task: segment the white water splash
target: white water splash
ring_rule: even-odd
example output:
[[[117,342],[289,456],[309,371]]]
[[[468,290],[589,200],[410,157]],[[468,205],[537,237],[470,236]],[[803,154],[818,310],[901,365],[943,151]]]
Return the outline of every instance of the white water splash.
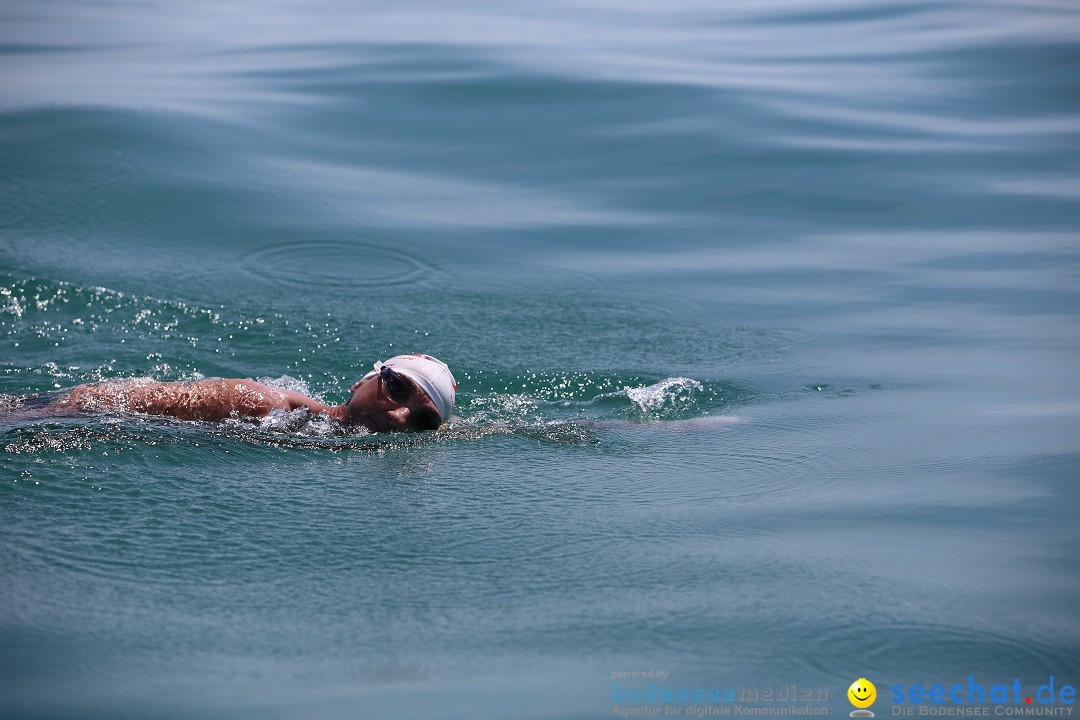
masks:
[[[310,413],[306,408],[298,408],[291,411],[275,410],[256,420],[257,427],[261,430],[266,430],[279,433],[290,433],[318,437],[335,437],[347,434],[368,434],[360,428],[347,428],[337,421],[324,415]],[[251,427],[251,420],[233,420],[231,424],[237,427]]]
[[[487,424],[520,424],[540,419],[539,405],[536,399],[523,394],[493,393],[490,396],[472,398],[467,419],[459,419],[464,423],[471,426],[477,426]]]
[[[306,396],[314,399],[320,402],[324,402],[323,398],[310,390],[306,382],[288,375],[283,375],[277,378],[263,377],[258,378],[257,381],[271,387],[279,389],[298,392]]]
[[[643,387],[625,389],[626,396],[637,405],[643,412],[658,412],[674,405],[680,405],[691,400],[694,392],[703,391],[703,385],[695,380],[683,377],[665,379],[655,384]]]

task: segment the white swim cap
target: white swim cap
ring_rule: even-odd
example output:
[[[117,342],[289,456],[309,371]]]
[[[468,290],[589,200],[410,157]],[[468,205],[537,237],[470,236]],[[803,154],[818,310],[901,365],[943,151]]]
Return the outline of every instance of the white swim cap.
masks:
[[[456,391],[456,382],[448,366],[434,357],[424,354],[398,355],[374,364],[375,370],[364,377],[376,374],[381,367],[385,365],[414,381],[431,399],[439,413],[441,420],[445,422],[450,419],[453,409]]]

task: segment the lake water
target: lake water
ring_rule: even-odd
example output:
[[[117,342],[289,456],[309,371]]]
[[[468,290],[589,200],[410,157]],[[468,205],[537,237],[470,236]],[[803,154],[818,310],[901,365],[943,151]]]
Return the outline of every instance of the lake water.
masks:
[[[0,416],[0,715],[6,718],[612,718],[620,691],[654,681],[612,675],[661,669],[668,685],[825,691],[815,706],[845,718],[849,683],[864,676],[878,685],[877,716],[891,715],[893,685],[968,683],[1080,682],[1080,353],[1080,11],[1074,2],[1047,1],[614,3],[105,2],[5,2],[0,15],[0,405],[16,412]],[[109,415],[20,421],[21,396],[108,378],[259,377],[339,403],[372,362],[401,352],[428,352],[448,362],[459,380],[458,419],[438,434],[346,437],[298,416],[208,424]]]

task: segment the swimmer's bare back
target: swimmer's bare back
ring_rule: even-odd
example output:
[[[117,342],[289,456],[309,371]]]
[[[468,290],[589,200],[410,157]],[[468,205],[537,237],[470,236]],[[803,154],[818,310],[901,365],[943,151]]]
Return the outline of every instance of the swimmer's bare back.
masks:
[[[315,413],[324,413],[336,417],[335,409],[295,391],[274,388],[249,379],[219,379],[190,382],[157,382],[146,379],[115,381],[78,386],[52,403],[51,411],[58,414],[73,412],[129,412],[176,417],[184,420],[215,421],[237,416],[262,417],[274,410],[289,411],[304,407]]]

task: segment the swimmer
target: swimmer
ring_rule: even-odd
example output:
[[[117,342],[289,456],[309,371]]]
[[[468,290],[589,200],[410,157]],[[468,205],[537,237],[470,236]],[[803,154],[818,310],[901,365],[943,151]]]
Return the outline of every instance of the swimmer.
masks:
[[[373,365],[375,369],[350,387],[351,397],[339,406],[328,406],[298,392],[271,387],[250,379],[217,379],[192,382],[157,382],[144,379],[113,381],[78,386],[50,403],[49,413],[117,411],[176,417],[183,420],[215,421],[237,416],[262,417],[275,410],[290,411],[305,408],[312,413],[331,417],[348,426],[361,427],[372,433],[396,431],[415,432],[436,429],[452,415],[457,383],[446,364],[427,354],[398,355]]]

